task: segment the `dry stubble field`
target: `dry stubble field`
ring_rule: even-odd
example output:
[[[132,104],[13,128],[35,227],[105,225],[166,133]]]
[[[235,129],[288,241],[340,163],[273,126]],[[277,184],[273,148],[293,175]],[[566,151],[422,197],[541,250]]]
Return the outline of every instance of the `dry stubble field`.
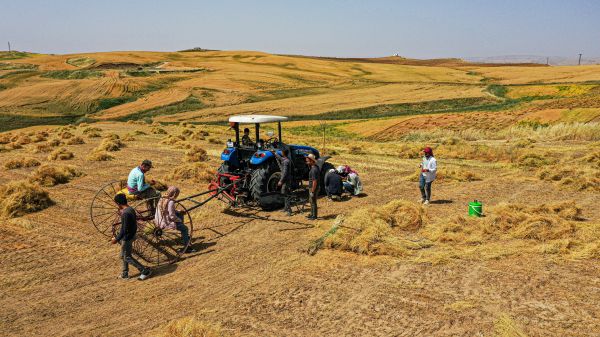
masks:
[[[484,67],[472,65],[441,67],[353,62],[238,53],[211,52],[203,53],[118,53],[77,56],[33,56],[3,63],[39,64],[35,72],[54,71],[77,65],[113,64],[98,68],[99,78],[54,79],[24,72],[2,77],[1,115],[68,116],[74,109],[87,115],[85,124],[59,127],[40,125],[1,133],[0,204],[2,210],[0,328],[4,335],[176,335],[187,328],[210,335],[291,336],[298,335],[391,336],[594,336],[600,329],[599,285],[600,231],[599,191],[600,169],[597,67]],[[367,194],[336,203],[321,199],[321,219],[313,223],[298,214],[288,219],[279,212],[241,211],[214,202],[194,212],[196,253],[157,272],[146,282],[116,280],[120,267],[118,249],[97,233],[88,219],[89,202],[97,189],[105,182],[122,177],[143,158],[151,158],[157,167],[149,176],[182,187],[183,195],[204,189],[229,133],[224,126],[204,123],[216,116],[268,110],[302,119],[283,125],[288,142],[314,145],[333,157],[334,164],[349,164],[360,172]],[[416,181],[419,149],[425,144],[433,146],[440,165],[439,179],[434,184],[433,205],[419,207]],[[157,63],[164,57],[171,59],[148,67],[208,68],[213,71],[129,75],[113,63]],[[165,76],[188,76],[107,107],[98,102],[116,93],[134,92]],[[464,218],[468,201],[482,199],[486,218]],[[209,153],[207,162],[187,163],[184,153],[196,145]],[[312,257],[306,251],[334,225],[340,226]],[[109,120],[123,114],[155,124]],[[327,143],[322,146],[320,120],[327,120]],[[185,125],[155,123],[190,119],[199,123]],[[31,213],[21,206],[38,203],[42,209]],[[185,91],[187,103],[171,105]],[[32,191],[30,200],[18,195],[17,191]],[[54,204],[43,205],[45,190]],[[192,178],[181,175],[187,171],[197,172]],[[14,181],[27,181],[14,190]]]

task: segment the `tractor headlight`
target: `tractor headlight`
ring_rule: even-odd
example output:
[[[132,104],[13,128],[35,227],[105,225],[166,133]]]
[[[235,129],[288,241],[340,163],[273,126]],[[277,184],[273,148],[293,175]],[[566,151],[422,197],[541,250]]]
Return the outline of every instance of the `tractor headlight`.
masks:
[[[234,143],[232,141],[228,141],[226,144],[227,147],[234,147]]]

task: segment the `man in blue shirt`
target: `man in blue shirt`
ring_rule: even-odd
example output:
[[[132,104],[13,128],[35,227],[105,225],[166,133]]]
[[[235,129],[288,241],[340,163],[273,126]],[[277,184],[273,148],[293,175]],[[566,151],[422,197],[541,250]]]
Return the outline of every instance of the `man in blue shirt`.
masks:
[[[135,195],[139,199],[148,199],[148,209],[150,210],[150,214],[153,218],[155,211],[157,202],[160,195],[151,185],[146,183],[145,178],[145,173],[149,172],[152,167],[152,161],[145,159],[142,164],[130,171],[127,182],[127,188],[129,193]],[[149,182],[154,185],[154,179]]]

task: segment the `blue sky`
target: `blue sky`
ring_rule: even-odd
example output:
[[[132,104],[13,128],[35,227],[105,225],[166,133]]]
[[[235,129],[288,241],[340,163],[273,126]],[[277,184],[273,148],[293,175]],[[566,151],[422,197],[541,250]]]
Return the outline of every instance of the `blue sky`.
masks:
[[[86,1],[58,0],[52,1],[0,0],[0,44],[0,50],[6,49],[6,42],[10,41],[15,49],[47,53],[66,53],[123,50],[143,50],[172,51],[195,47],[230,50],[257,50],[275,53],[352,57],[383,56],[394,54],[417,58],[513,55],[573,56],[581,52],[589,56],[600,56],[600,1],[579,0],[569,1],[462,0],[434,1],[342,0],[264,1],[199,1],[183,0],[161,1],[121,0]]]

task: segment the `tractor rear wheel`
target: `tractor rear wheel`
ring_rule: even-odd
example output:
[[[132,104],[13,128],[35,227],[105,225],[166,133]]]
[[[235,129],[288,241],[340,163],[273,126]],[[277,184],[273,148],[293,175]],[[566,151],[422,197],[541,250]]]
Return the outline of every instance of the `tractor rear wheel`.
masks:
[[[270,192],[275,192],[278,188],[277,183],[279,179],[281,173],[277,170],[275,165],[264,164],[260,166],[253,170],[250,179],[250,186],[249,184],[250,194],[252,199],[260,204],[260,197],[264,194]]]

